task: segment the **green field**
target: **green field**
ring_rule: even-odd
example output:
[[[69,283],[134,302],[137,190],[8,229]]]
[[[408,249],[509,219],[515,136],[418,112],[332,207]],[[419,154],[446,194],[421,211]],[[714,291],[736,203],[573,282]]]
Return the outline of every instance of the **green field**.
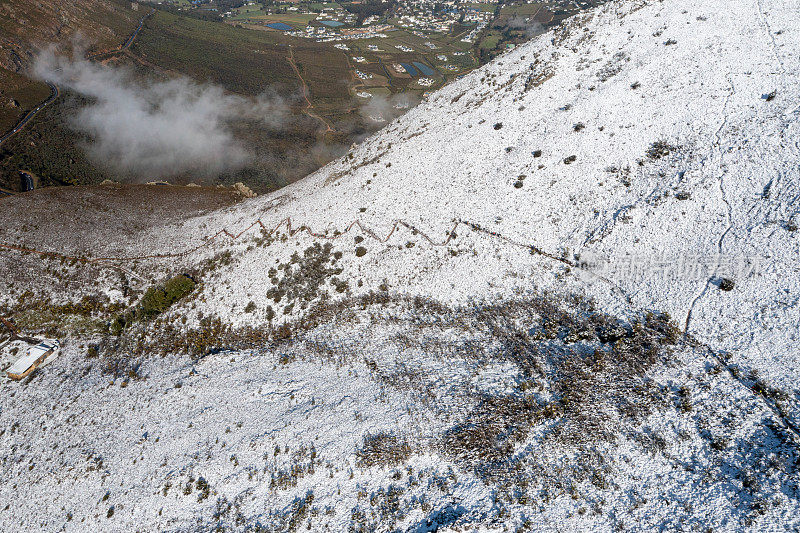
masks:
[[[312,21],[318,16],[314,14],[282,13],[280,14],[274,14],[266,15],[258,21],[265,24],[272,22],[281,22],[289,25],[298,30],[303,30]]]
[[[229,20],[237,21],[239,20],[257,18],[262,18],[266,16],[266,13],[263,8],[255,6],[244,6],[234,10],[232,15]]]
[[[492,50],[496,48],[502,38],[502,33],[495,31],[490,31],[485,35],[483,39],[480,43],[480,48],[488,50]]]
[[[479,11],[487,12],[491,13],[495,11],[497,4],[493,3],[466,3],[464,4],[459,4],[462,6],[471,8],[475,9]]]
[[[500,15],[523,16],[534,16],[541,8],[543,4],[537,4],[523,4],[503,5],[500,11]]]
[[[327,8],[341,9],[341,5],[334,3],[323,3],[314,2],[310,3],[306,3],[296,4],[293,5],[301,6],[305,7],[311,10],[319,9],[319,10]]]
[[[282,91],[298,91],[301,85],[287,60],[289,40],[279,33],[255,31],[224,24],[196,19],[159,11],[146,25],[140,36],[131,48],[133,54],[150,64],[167,71],[178,72],[198,80],[208,80],[221,85],[230,90],[241,94],[258,95],[269,87],[276,87]]]

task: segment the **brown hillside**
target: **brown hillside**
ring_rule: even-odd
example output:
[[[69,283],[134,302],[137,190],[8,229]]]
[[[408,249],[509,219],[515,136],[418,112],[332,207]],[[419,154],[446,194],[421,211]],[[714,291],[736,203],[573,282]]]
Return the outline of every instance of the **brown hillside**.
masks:
[[[89,53],[118,47],[136,27],[140,18],[146,11],[142,6],[134,12],[131,2],[118,0],[57,0],[48,1],[27,0],[5,0],[0,5],[0,66],[13,71],[22,71],[29,65],[33,52],[51,44],[70,47],[78,39],[81,44],[89,47]]]

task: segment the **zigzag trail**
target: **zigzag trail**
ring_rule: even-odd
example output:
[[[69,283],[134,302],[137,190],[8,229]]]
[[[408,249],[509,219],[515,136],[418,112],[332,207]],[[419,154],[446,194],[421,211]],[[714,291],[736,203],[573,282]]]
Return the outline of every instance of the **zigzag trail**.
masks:
[[[444,241],[438,242],[433,239],[427,234],[413,225],[402,220],[396,220],[388,234],[384,237],[380,237],[372,230],[362,224],[360,220],[355,220],[342,232],[332,235],[314,232],[307,225],[302,225],[295,229],[292,224],[291,217],[286,217],[277,224],[273,229],[269,230],[260,218],[239,232],[235,234],[223,229],[205,239],[203,243],[179,252],[133,256],[120,256],[90,257],[76,256],[50,251],[46,251],[24,246],[7,243],[0,243],[0,249],[30,253],[89,264],[101,264],[108,267],[120,269],[133,274],[133,272],[113,263],[118,262],[130,262],[151,259],[163,259],[183,257],[191,254],[211,244],[220,237],[225,236],[235,241],[256,226],[260,226],[271,237],[285,224],[287,235],[291,237],[302,231],[312,237],[329,240],[335,240],[343,236],[356,227],[365,235],[381,243],[387,242],[398,228],[402,226],[421,236],[433,246],[446,246],[455,236],[455,228],[463,222],[456,222]]]
[[[152,259],[164,259],[185,257],[211,244],[223,236],[235,241],[258,225],[270,237],[286,225],[286,234],[291,238],[302,231],[314,238],[332,241],[337,240],[356,228],[364,235],[382,244],[387,242],[400,227],[410,230],[413,235],[421,237],[434,247],[442,247],[448,245],[456,236],[455,229],[462,224],[477,232],[519,248],[524,248],[534,255],[539,255],[564,264],[570,267],[577,268],[609,284],[618,295],[628,303],[632,304],[631,297],[613,281],[577,263],[547,252],[534,245],[513,240],[497,232],[485,229],[478,224],[458,219],[447,233],[447,237],[442,241],[435,240],[429,235],[412,224],[400,219],[395,220],[389,232],[383,238],[357,219],[350,223],[344,231],[336,232],[332,235],[312,231],[305,223],[294,229],[291,217],[285,217],[270,231],[260,218],[236,234],[232,233],[224,228],[206,239],[203,243],[179,252],[133,256],[86,257],[69,255],[57,252],[39,250],[34,248],[7,243],[0,243],[0,249],[10,250],[90,264],[105,266],[123,271],[143,281],[145,279],[131,270],[115,263],[122,263]]]
[[[331,235],[315,232],[305,225],[293,229],[291,217],[286,217],[269,231],[260,218],[238,233],[234,234],[225,229],[218,231],[199,245],[180,252],[173,253],[123,257],[102,257],[92,258],[73,256],[4,243],[0,243],[0,249],[10,250],[75,261],[87,264],[95,264],[121,270],[141,280],[147,281],[134,272],[113,262],[127,262],[148,259],[160,259],[182,257],[191,254],[212,243],[220,237],[225,236],[235,241],[255,227],[260,226],[270,237],[285,225],[287,235],[291,237],[301,232],[305,232],[312,237],[332,241],[344,236],[354,228],[358,228],[363,234],[380,243],[386,243],[400,226],[408,229],[415,235],[420,236],[433,247],[444,247],[456,238],[455,228],[463,224],[472,230],[503,242],[512,246],[529,250],[531,254],[539,255],[581,270],[606,283],[623,299],[631,306],[635,307],[631,297],[615,282],[573,261],[548,253],[534,245],[516,241],[497,232],[486,229],[475,223],[462,220],[456,221],[444,240],[438,242],[413,225],[401,219],[395,220],[390,231],[382,238],[356,218],[344,231]],[[731,377],[758,396],[778,418],[795,439],[800,440],[800,428],[780,410],[774,401],[758,391],[741,375],[737,375],[722,353],[715,350],[684,330],[683,343],[704,349],[725,368]]]

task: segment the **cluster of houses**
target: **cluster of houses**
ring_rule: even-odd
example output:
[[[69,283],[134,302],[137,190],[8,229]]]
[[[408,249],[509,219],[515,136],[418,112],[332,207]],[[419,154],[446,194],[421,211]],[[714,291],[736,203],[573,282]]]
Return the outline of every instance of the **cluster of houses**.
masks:
[[[336,4],[328,4],[321,8],[312,9],[303,4],[277,7],[274,13],[270,7],[265,8],[266,15],[292,12],[299,14],[316,15],[312,22],[318,23],[301,29],[293,28],[273,27],[291,36],[312,39],[323,42],[386,37],[386,33],[398,28],[414,32],[428,32],[449,33],[455,24],[476,24],[475,28],[463,41],[473,42],[477,35],[495,17],[492,9],[477,9],[472,2],[468,3],[455,0],[448,0],[443,2],[428,0],[402,0],[393,8],[391,24],[380,22],[383,17],[376,15],[367,16],[358,26],[356,16]],[[230,17],[234,15],[234,11],[227,11],[222,17]],[[474,3],[486,3],[492,6],[496,1],[484,2],[479,1]],[[256,2],[250,1],[245,6],[254,6]],[[255,23],[256,19],[249,21]]]
[[[475,27],[468,35],[461,39],[462,42],[469,43],[473,43],[478,37],[481,32],[489,23],[483,21],[478,23]]]
[[[407,0],[398,4],[397,13],[398,21],[397,25],[405,29],[413,29],[446,33],[451,31],[454,24],[488,24],[494,17],[493,10],[483,10],[476,8],[469,4],[453,0],[442,2],[434,2],[427,0]]]

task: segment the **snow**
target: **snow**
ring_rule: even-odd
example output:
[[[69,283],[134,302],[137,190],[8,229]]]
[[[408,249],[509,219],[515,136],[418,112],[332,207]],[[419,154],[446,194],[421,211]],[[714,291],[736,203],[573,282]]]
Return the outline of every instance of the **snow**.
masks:
[[[434,521],[453,528],[500,530],[528,525],[534,529],[762,529],[768,526],[799,527],[795,429],[800,423],[798,326],[800,319],[800,235],[796,230],[800,192],[800,96],[800,5],[791,0],[673,0],[666,2],[627,0],[580,15],[438,91],[335,162],[285,189],[218,211],[146,230],[127,240],[129,256],[202,247],[180,258],[143,261],[135,267],[149,277],[195,265],[223,251],[232,252],[232,262],[205,274],[201,296],[168,312],[195,327],[201,316],[219,316],[234,327],[265,325],[267,305],[275,308],[277,322],[299,319],[306,309],[270,298],[270,271],[316,243],[330,242],[347,289],[329,297],[354,299],[375,290],[395,296],[420,296],[457,308],[542,293],[586,295],[605,313],[629,320],[651,310],[668,312],[700,345],[677,348],[673,360],[650,370],[645,381],[663,391],[689,391],[691,409],[679,409],[668,401],[645,418],[620,427],[617,441],[566,448],[551,445],[552,428],[540,421],[514,450],[521,466],[545,474],[524,500],[501,502],[504,490],[434,447],[445,430],[474,413],[477,394],[501,398],[520,385],[516,367],[504,359],[479,361],[402,344],[404,338],[431,334],[448,347],[473,338],[453,324],[436,329],[403,323],[407,310],[354,309],[346,322],[320,325],[295,342],[192,360],[185,356],[144,361],[140,378],[110,380],[99,361],[86,360],[79,340],[20,390],[0,384],[3,458],[2,495],[7,501],[16,482],[15,506],[0,517],[23,528],[78,530],[101,522],[114,504],[112,527],[181,530],[213,527],[216,498],[235,503],[235,512],[216,518],[227,524],[280,523],[312,489],[321,516],[302,516],[316,529],[346,530],[362,510],[375,528],[425,531]],[[366,436],[391,431],[412,441],[415,450],[404,464],[356,468],[356,455]],[[306,472],[288,489],[269,488],[270,479],[293,464],[274,446],[288,446]],[[381,516],[391,505],[369,507],[361,491],[381,501],[400,470],[403,515]],[[611,479],[559,484],[586,457]],[[200,476],[216,491],[207,501],[181,495],[179,487]],[[779,406],[752,391],[759,379],[787,395]],[[409,387],[385,385],[372,369],[409,378]],[[282,239],[258,240],[271,230],[285,236],[289,227],[310,229]],[[307,470],[311,443],[323,462]],[[240,237],[204,240],[222,229]],[[347,360],[325,360],[325,345]],[[735,282],[731,292],[718,288],[723,277]],[[252,301],[257,312],[241,312]]]
[[[718,10],[713,3],[684,1],[661,5],[617,3],[572,20],[568,30],[536,39],[440,91],[352,151],[352,157],[333,163],[298,184],[202,221],[212,227],[241,228],[259,217],[269,229],[288,217],[317,231],[344,229],[356,219],[383,237],[399,219],[441,239],[457,220],[470,222],[556,255],[581,255],[599,273],[607,272],[637,308],[666,310],[697,337],[732,352],[737,361],[792,389],[799,376],[796,324],[800,321],[799,233],[787,229],[797,216],[798,153],[797,48],[798,6],[790,2],[736,2]],[[453,243],[478,255],[451,261],[422,242],[412,251],[370,244],[368,256],[354,264],[350,279],[363,278],[369,288],[386,277],[392,286],[450,301],[491,294],[495,285],[504,291],[520,283],[506,278],[509,271],[524,273],[525,285],[553,286],[553,280],[537,271],[555,266],[541,257],[527,258],[499,243],[458,240]],[[216,296],[222,309],[260,284],[262,266],[277,256],[272,248],[243,254],[228,292]],[[606,295],[618,293],[596,281],[580,284],[610,310],[619,304]],[[660,140],[677,148],[662,159],[648,159],[647,150]],[[529,73],[553,72],[540,86],[524,90]],[[714,279],[731,274],[736,284],[732,293],[717,290]],[[414,237],[401,227],[387,244],[401,245]],[[269,209],[273,197],[285,199],[278,209]],[[674,275],[664,271],[663,265],[681,265]],[[521,189],[511,188],[520,175],[525,175]],[[761,96],[773,90],[776,98],[768,103]],[[470,240],[463,225],[456,232]],[[572,164],[563,164],[570,155],[578,156]],[[586,129],[572,131],[580,121]]]

